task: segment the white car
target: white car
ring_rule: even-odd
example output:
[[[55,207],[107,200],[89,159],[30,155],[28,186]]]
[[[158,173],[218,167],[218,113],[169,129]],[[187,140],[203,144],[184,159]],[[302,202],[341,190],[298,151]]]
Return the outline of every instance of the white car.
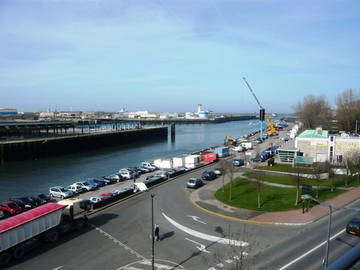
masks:
[[[79,186],[87,191],[95,190],[96,188],[97,187],[93,185],[85,181],[83,182],[77,182],[72,185],[79,185]]]
[[[142,167],[147,168],[153,170],[159,169],[155,166],[155,165],[149,162],[142,162],[141,165]]]
[[[103,200],[103,198],[99,196],[93,196],[95,197],[90,197],[89,200],[91,203],[97,203]]]
[[[70,190],[64,189],[66,188],[59,186],[55,186],[57,187],[51,187],[49,190],[49,192],[50,196],[54,197],[58,197],[63,199],[64,198],[68,198],[74,195],[74,193]]]
[[[133,172],[127,169],[120,169],[118,173],[123,179],[133,179],[135,177]]]
[[[87,190],[83,188],[80,184],[75,183],[67,187],[67,189],[73,191],[73,193],[78,194],[83,192]]]

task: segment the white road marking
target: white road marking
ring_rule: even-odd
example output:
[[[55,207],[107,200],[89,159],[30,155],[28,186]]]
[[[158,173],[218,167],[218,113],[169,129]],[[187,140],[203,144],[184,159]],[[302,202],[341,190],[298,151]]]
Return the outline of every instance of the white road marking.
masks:
[[[324,241],[312,249],[305,253],[300,256],[287,264],[279,269],[279,270],[283,270],[287,268],[296,262],[300,260],[314,251],[322,246],[328,242],[326,241]],[[343,229],[331,237],[330,240],[332,240],[341,234],[345,232],[345,229]]]
[[[51,270],[59,270],[65,266],[60,266],[58,267],[57,267]]]
[[[180,224],[173,220],[163,213],[161,214],[172,224],[179,229],[195,237],[209,241],[224,244],[245,247],[249,245],[249,243],[242,241],[235,240],[231,239],[223,238],[215,236],[202,233],[186,227]]]
[[[124,244],[114,237],[101,229],[93,225],[90,225],[102,234],[104,235],[111,240],[116,244],[120,246],[134,255],[138,258],[146,261],[147,259],[145,257],[133,250],[129,247]]]
[[[186,270],[184,267],[174,262],[166,260],[157,260],[154,264],[155,269],[160,270]],[[134,262],[116,269],[117,270],[141,270],[150,269],[149,266],[151,267],[152,263],[150,260],[143,260]]]
[[[200,245],[195,247],[199,250],[199,251],[207,253],[212,253],[206,249],[206,246],[193,240],[186,238],[185,239],[198,245]]]
[[[188,217],[192,218],[193,220],[203,224],[208,224],[206,223],[202,221],[201,221],[199,217],[195,216],[188,215]]]
[[[216,268],[212,267],[207,270],[216,270]]]
[[[156,263],[154,263],[154,265],[157,269],[161,269],[168,270],[174,269],[174,267],[172,266],[162,264]],[[152,262],[150,261],[144,261],[142,262],[141,263],[141,264],[146,265],[152,265]]]

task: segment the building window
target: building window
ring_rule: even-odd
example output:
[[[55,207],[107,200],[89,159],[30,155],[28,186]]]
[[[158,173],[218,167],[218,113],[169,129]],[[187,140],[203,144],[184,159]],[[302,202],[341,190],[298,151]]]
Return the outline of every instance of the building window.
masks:
[[[330,146],[330,157],[329,155],[330,163],[333,159],[333,146]]]
[[[342,155],[338,155],[336,156],[336,160],[338,163],[342,163],[343,159],[343,156]]]
[[[332,142],[334,141],[334,137],[332,135],[330,138],[331,143]]]

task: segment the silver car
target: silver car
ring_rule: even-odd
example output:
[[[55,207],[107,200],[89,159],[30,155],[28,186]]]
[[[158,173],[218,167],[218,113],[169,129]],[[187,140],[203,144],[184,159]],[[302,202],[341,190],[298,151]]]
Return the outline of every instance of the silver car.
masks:
[[[59,186],[55,186],[57,187],[51,187],[49,190],[49,192],[50,196],[55,197],[62,198],[68,198],[73,196],[75,194],[72,191],[68,190],[63,187]]]

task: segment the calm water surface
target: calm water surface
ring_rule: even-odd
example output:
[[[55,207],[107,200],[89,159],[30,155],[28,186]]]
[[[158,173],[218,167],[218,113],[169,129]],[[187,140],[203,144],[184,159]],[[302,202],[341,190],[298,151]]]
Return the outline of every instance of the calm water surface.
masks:
[[[21,195],[29,195],[40,192],[47,193],[49,187],[57,185],[66,186],[87,177],[96,177],[111,174],[117,172],[120,168],[134,166],[138,166],[140,162],[145,160],[152,161],[158,158],[174,157],[179,155],[193,152],[223,143],[225,135],[230,135],[234,137],[239,137],[258,129],[258,125],[251,125],[254,121],[236,121],[232,122],[217,124],[208,124],[176,125],[176,138],[174,142],[170,140],[154,141],[143,143],[137,143],[107,148],[81,153],[64,155],[56,157],[44,158],[35,160],[21,161],[6,164],[0,167],[0,201],[5,200],[12,196]]]

